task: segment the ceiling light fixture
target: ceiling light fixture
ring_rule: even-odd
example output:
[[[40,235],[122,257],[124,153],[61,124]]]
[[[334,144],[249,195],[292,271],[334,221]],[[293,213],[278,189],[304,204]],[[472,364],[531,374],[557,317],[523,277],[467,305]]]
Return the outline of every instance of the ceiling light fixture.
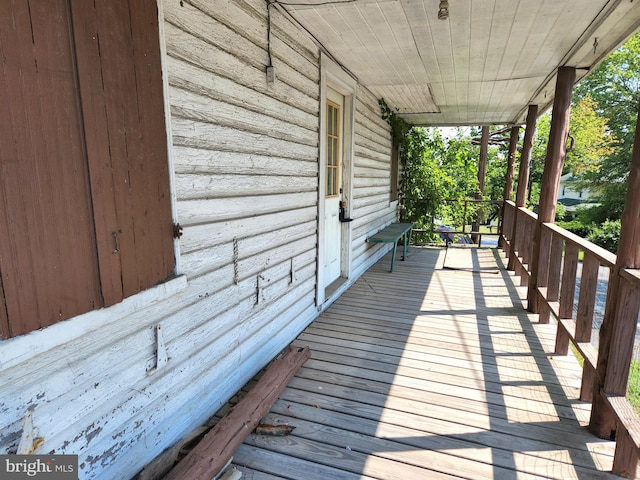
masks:
[[[449,2],[446,0],[441,0],[439,3],[438,19],[443,20],[447,20],[449,16]]]

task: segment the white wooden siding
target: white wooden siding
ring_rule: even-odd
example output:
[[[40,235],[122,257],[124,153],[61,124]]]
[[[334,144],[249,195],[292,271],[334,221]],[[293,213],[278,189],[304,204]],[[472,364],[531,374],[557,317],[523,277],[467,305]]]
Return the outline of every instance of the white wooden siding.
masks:
[[[165,68],[167,74],[177,219],[185,230],[180,242],[181,287],[164,295],[143,293],[123,302],[134,306],[126,311],[119,306],[77,317],[45,330],[0,343],[0,453],[15,453],[27,411],[32,411],[36,435],[44,440],[35,452],[75,453],[80,455],[80,477],[101,479],[128,478],[169,445],[206,420],[250,378],[292,340],[319,312],[316,306],[320,64],[319,51],[304,32],[296,29],[274,9],[272,13],[272,58],[278,80],[267,85],[265,67],[268,61],[266,4],[260,0],[166,0],[160,6],[164,16]],[[377,99],[368,90],[357,90],[352,211],[352,280],[385,251],[385,246],[367,244],[366,237],[395,219],[395,204],[389,202],[390,137],[388,125],[381,119]],[[160,325],[169,362],[155,372],[156,329]],[[45,344],[31,356],[6,355],[10,361],[3,363],[3,352],[26,350],[29,344]],[[97,329],[92,322],[110,319]]]
[[[397,218],[395,203],[390,201],[391,138],[388,125],[381,117],[378,99],[365,89],[359,89],[358,100],[356,107],[354,184],[353,193],[354,212],[352,225],[353,231],[353,266],[356,273],[373,258],[388,250],[388,244],[366,244],[367,238],[384,226]]]

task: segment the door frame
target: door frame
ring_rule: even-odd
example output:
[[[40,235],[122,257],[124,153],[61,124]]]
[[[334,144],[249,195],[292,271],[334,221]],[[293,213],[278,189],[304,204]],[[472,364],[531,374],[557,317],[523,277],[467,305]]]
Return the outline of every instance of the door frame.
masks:
[[[327,86],[344,96],[343,117],[342,166],[341,176],[342,188],[342,200],[346,202],[345,216],[350,217],[352,211],[353,189],[354,134],[355,120],[355,99],[357,84],[356,80],[325,54],[321,54],[320,63],[320,100],[319,159],[318,220],[317,224],[318,238],[317,280],[316,285],[316,305],[321,306],[327,299],[324,282],[324,257],[325,233],[324,218],[325,214],[326,174],[325,164],[326,146],[326,116]],[[340,278],[349,279],[351,275],[351,254],[352,232],[351,223],[347,222],[341,224],[340,271]]]

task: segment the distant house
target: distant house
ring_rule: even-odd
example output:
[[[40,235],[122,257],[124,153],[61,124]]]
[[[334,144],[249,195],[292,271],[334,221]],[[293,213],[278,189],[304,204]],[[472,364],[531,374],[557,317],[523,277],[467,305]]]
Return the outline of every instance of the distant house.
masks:
[[[558,203],[564,205],[566,212],[575,212],[579,207],[588,205],[594,203],[592,193],[590,189],[583,186],[579,186],[579,178],[570,173],[568,173],[561,176],[558,192]]]

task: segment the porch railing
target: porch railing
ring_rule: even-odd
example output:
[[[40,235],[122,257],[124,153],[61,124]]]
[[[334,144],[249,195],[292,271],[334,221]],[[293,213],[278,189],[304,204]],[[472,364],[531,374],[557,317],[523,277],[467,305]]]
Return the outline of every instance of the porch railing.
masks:
[[[474,243],[480,243],[483,236],[499,236],[501,202],[493,200],[468,199],[447,199],[439,201],[441,206],[448,210],[444,213],[437,216],[446,225],[436,225],[436,215],[430,199],[422,198],[402,197],[400,203],[400,221],[418,221],[418,226],[413,231],[415,240],[421,235],[434,236],[446,234],[465,237],[470,236]],[[493,218],[498,219],[498,225],[489,226],[487,220]],[[481,226],[487,227],[481,231]],[[491,227],[497,227],[494,232]]]
[[[636,471],[640,454],[640,420],[623,393],[626,389],[632,353],[633,342],[628,338],[608,350],[606,358],[598,358],[600,347],[599,342],[592,342],[592,324],[597,298],[598,274],[601,268],[609,268],[609,280],[607,287],[606,302],[621,297],[610,293],[615,275],[619,276],[617,284],[624,300],[617,305],[617,317],[637,319],[640,308],[640,270],[626,269],[616,269],[616,256],[598,246],[551,223],[543,223],[541,229],[539,268],[535,292],[538,296],[539,318],[540,323],[548,323],[552,315],[557,322],[555,355],[566,355],[571,343],[584,359],[580,399],[593,403],[591,417],[593,421],[595,409],[603,405],[613,413],[617,425],[615,431],[616,449],[613,473],[636,479]],[[508,201],[504,203],[501,242],[509,261],[509,267],[520,279],[521,285],[528,285],[530,278],[534,230],[537,223],[537,216],[523,207],[517,208],[513,202]],[[598,361],[619,367],[612,373],[609,367],[604,390],[599,388]],[[576,289],[579,289],[577,310],[575,306]],[[628,331],[628,337],[634,337],[634,331]],[[578,261],[581,251],[583,256],[582,262]],[[635,326],[635,322],[624,322]]]

